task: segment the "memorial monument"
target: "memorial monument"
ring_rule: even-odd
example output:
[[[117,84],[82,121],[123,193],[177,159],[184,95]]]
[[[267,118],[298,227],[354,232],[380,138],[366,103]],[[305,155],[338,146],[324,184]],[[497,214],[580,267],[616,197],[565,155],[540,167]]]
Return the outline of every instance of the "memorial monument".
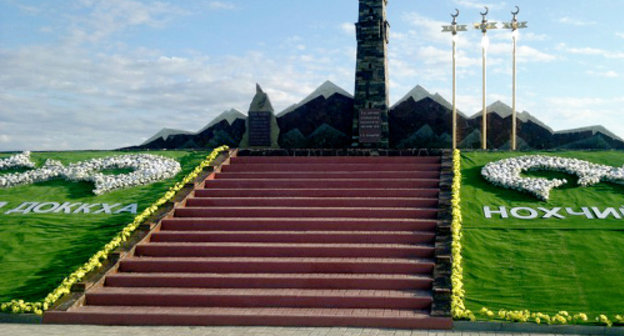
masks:
[[[389,147],[388,106],[389,108],[387,46],[389,39],[389,24],[386,18],[386,10],[387,0],[359,0],[359,19],[356,24],[357,52],[354,104],[353,131],[353,147],[375,148],[376,147],[385,148]]]
[[[250,105],[247,121],[246,130],[241,141],[240,147],[244,148],[251,147],[278,148],[279,129],[272,105],[267,94],[262,89],[259,84],[256,84],[256,93]]]
[[[250,106],[249,117],[231,110],[223,113],[197,132],[165,128],[140,145],[125,149],[182,149],[211,148],[225,143],[231,147],[242,147],[299,149],[310,148],[388,148],[399,149],[422,148],[452,148],[453,141],[452,134],[457,134],[456,145],[460,148],[473,150],[482,146],[482,113],[470,116],[457,110],[457,130],[453,130],[453,105],[438,93],[431,93],[418,85],[392,106],[389,105],[389,89],[388,56],[389,25],[386,19],[387,0],[359,0],[358,19],[356,25],[357,51],[354,96],[328,80],[298,103],[292,105],[275,115],[267,95],[258,87],[258,93]],[[517,127],[517,148],[522,150],[565,149],[624,149],[624,140],[602,126],[597,125],[575,129],[556,131],[525,110],[513,117],[515,108],[498,101],[486,107],[489,129],[487,137],[491,149],[507,150],[514,147],[509,135]],[[453,26],[448,26],[446,31],[452,31]],[[517,124],[514,128],[513,119]]]

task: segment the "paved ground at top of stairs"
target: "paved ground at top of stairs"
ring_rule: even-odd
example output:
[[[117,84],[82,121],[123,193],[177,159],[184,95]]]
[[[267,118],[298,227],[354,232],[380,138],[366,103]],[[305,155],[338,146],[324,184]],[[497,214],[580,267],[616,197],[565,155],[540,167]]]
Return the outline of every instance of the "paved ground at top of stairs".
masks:
[[[121,335],[128,336],[170,336],[174,335],[205,336],[237,336],[241,335],[264,336],[439,336],[451,335],[462,336],[507,335],[524,335],[555,336],[555,334],[497,333],[450,331],[405,330],[385,329],[341,328],[311,328],[299,327],[289,328],[267,327],[134,327],[75,325],[50,325],[28,324],[0,324],[1,335],[14,336],[28,336],[32,335],[43,336],[117,336]]]

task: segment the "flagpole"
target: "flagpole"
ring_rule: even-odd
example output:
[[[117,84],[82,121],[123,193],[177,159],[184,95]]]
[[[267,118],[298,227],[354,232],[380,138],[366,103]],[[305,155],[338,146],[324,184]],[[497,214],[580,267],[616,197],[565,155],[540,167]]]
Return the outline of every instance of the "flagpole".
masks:
[[[453,19],[450,25],[442,26],[442,32],[451,32],[452,36],[452,147],[454,151],[457,147],[457,117],[456,94],[456,55],[457,33],[460,31],[467,31],[466,25],[458,25],[456,20],[459,15],[459,10],[455,9],[456,13],[450,15]]]
[[[486,32],[483,32],[482,45],[482,148],[483,150],[487,149],[487,116],[486,93],[486,80],[487,82],[486,74],[486,49],[487,39]]]
[[[512,114],[511,137],[511,150],[513,151],[517,150],[517,122],[516,99],[517,77],[516,78],[517,68],[516,58],[517,56],[517,48],[518,28],[527,28],[527,21],[520,22],[517,20],[517,16],[520,10],[518,6],[515,6],[515,11],[510,12],[513,16],[511,22],[504,22],[503,24],[505,29],[510,29],[512,32]]]
[[[516,31],[515,29],[512,34],[513,46],[512,69],[512,121],[511,150],[514,151],[517,149],[517,127],[516,104]]]
[[[452,116],[452,147],[454,151],[457,147],[457,119],[456,96],[456,39],[458,35],[454,34],[452,40],[452,77],[453,75],[452,84],[452,103],[453,107]]]
[[[489,8],[485,6],[485,13],[480,13],[482,17],[482,22],[473,24],[475,29],[480,29],[483,35],[481,44],[482,48],[482,119],[482,130],[481,128],[482,137],[481,141],[482,145],[481,148],[486,151],[487,147],[487,117],[486,86],[487,81],[486,77],[487,55],[487,50],[489,42],[487,36],[487,31],[490,29],[496,29],[496,22],[488,22],[486,17],[489,12]]]

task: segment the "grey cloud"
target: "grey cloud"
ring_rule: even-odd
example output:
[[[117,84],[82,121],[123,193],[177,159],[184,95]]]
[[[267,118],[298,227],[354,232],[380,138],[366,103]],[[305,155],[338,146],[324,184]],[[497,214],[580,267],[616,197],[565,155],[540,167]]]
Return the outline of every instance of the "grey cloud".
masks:
[[[308,94],[311,89],[326,79],[334,76],[335,71],[342,73],[351,70],[327,68],[327,59],[312,60],[299,66],[288,65],[291,55],[286,54],[281,58],[270,58],[259,52],[250,52],[240,56],[229,56],[213,59],[200,55],[189,57],[154,57],[154,52],[144,50],[142,54],[132,50],[125,54],[106,55],[102,54],[91,55],[86,48],[74,45],[36,46],[0,51],[0,68],[6,69],[0,76],[0,120],[2,124],[0,150],[108,149],[138,144],[163,127],[197,130],[221,112],[232,107],[245,111],[253,95],[255,82],[262,82],[278,110],[296,102]]]

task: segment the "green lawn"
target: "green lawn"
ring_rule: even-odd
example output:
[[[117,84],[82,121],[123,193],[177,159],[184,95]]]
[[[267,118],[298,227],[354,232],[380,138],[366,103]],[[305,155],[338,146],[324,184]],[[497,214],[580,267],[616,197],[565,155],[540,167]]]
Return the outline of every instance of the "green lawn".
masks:
[[[137,203],[139,213],[159,198],[174,184],[192,170],[208,155],[209,151],[194,152],[188,151],[153,151],[147,153],[160,155],[176,159],[182,165],[182,171],[174,178],[144,186],[119,190],[99,196],[92,195],[93,183],[76,183],[58,179],[46,182],[5,189],[0,189],[0,202],[8,202],[0,211],[0,302],[18,299],[29,301],[40,301],[46,294],[58,286],[61,280],[86,261],[133,219],[135,215],[130,213],[110,214],[35,214],[5,213],[17,207],[23,202],[39,202],[106,203],[110,205],[118,203],[125,205]],[[62,152],[34,153],[30,156],[40,167],[46,159],[58,160],[65,164],[100,157],[128,154],[128,152],[115,152],[86,151],[82,152]],[[127,173],[126,169],[104,171],[108,174]],[[0,159],[10,155],[0,154]],[[5,169],[0,174],[4,174],[10,171]]]
[[[462,154],[462,175],[461,204],[463,219],[463,242],[465,301],[467,308],[477,313],[483,306],[495,312],[501,309],[510,310],[526,310],[551,314],[564,310],[573,313],[586,313],[592,316],[603,314],[610,316],[624,313],[624,219],[589,220],[583,216],[568,216],[564,219],[546,219],[524,220],[513,218],[505,219],[495,216],[491,219],[485,219],[482,206],[493,206],[542,208],[569,207],[578,209],[582,206],[603,208],[624,206],[624,185],[602,183],[586,188],[576,187],[576,178],[567,175],[568,185],[552,191],[549,202],[542,202],[529,195],[493,186],[481,178],[480,171],[487,162],[528,153],[488,153],[473,152]],[[620,167],[624,164],[624,152],[557,152],[553,153],[529,153],[578,158],[596,163]],[[529,175],[552,177],[562,174],[536,172]]]

